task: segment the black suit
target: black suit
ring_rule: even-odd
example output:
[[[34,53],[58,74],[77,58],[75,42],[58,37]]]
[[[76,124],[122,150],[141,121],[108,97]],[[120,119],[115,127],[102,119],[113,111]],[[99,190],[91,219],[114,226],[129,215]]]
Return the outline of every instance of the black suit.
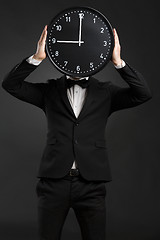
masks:
[[[37,192],[39,199],[38,205],[40,237],[44,240],[59,240],[64,222],[70,207],[74,209],[82,231],[82,236],[84,240],[105,240],[105,222],[106,218],[105,211],[105,202],[104,198],[106,194],[104,183],[112,180],[107,154],[105,135],[105,129],[108,117],[114,112],[121,109],[133,107],[143,103],[151,98],[151,94],[146,82],[140,74],[127,64],[126,66],[121,69],[117,70],[123,79],[128,83],[128,87],[122,88],[112,84],[110,81],[105,82],[101,82],[90,76],[90,84],[87,90],[87,96],[82,110],[77,119],[68,100],[65,76],[63,76],[59,79],[55,80],[50,80],[46,83],[31,83],[23,80],[37,67],[28,63],[24,60],[14,68],[4,79],[2,85],[10,94],[22,100],[35,105],[43,110],[46,115],[48,126],[47,142],[43,154],[38,174],[40,180],[37,185]],[[83,178],[68,181],[66,176],[71,167],[75,158],[77,163],[80,173]]]
[[[122,109],[136,106],[150,99],[151,95],[150,91],[144,79],[140,74],[127,64],[124,68],[118,70],[122,78],[129,84],[129,88],[121,88],[112,84],[110,81],[104,82],[100,82],[91,76],[90,81],[90,85],[87,91],[87,95],[84,106],[77,119],[67,97],[67,93],[65,83],[65,76],[63,76],[57,80],[49,80],[48,83],[30,83],[23,80],[37,67],[30,64],[23,60],[21,64],[17,65],[6,77],[3,82],[2,85],[10,94],[22,100],[35,105],[42,109],[46,115],[48,126],[47,143],[42,158],[39,170],[38,177],[42,177],[59,178],[65,176],[71,167],[75,157],[81,174],[86,180],[96,180],[111,181],[111,174],[107,154],[105,138],[105,129],[108,117],[115,111]]]

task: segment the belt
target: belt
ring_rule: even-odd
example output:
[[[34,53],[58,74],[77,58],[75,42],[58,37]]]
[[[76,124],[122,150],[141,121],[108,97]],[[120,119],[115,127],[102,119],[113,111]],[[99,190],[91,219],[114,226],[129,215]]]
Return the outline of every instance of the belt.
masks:
[[[80,174],[78,168],[74,168],[76,169],[70,169],[69,173],[67,174],[70,176],[79,176]]]

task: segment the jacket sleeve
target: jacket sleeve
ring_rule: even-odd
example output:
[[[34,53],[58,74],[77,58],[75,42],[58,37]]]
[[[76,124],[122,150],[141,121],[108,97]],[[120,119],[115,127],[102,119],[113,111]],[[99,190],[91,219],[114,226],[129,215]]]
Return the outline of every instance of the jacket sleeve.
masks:
[[[122,78],[124,79],[129,86],[124,88],[125,87],[120,87],[109,82],[108,88],[110,92],[111,99],[111,103],[110,114],[118,110],[129,108],[139,105],[147,101],[152,98],[152,95],[147,83],[141,74],[130,66],[127,62],[126,65],[122,68],[117,70]]]
[[[46,83],[33,83],[25,81],[24,81],[37,67],[36,65],[30,64],[24,59],[21,63],[16,65],[4,78],[2,82],[2,87],[9,93],[15,97],[21,100],[32,104],[38,107],[43,109],[44,105],[44,91]]]

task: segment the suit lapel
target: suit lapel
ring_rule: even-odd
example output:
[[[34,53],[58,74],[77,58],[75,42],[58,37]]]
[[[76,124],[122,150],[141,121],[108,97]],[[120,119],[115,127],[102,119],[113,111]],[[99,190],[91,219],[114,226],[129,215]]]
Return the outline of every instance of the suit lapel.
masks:
[[[66,80],[65,74],[64,76],[57,80],[58,89],[62,100],[69,111],[75,119],[79,120],[83,118],[87,112],[87,109],[89,109],[91,104],[92,104],[96,97],[96,93],[98,89],[96,83],[97,85],[97,80],[91,77],[90,78],[90,84],[87,89],[87,93],[84,104],[80,113],[77,119],[76,117],[73,110],[68,98],[67,93],[67,89],[65,80]]]
[[[91,77],[90,78],[90,83],[87,89],[87,93],[85,101],[82,109],[78,117],[78,120],[81,120],[87,113],[87,109],[88,111],[91,107],[91,106],[95,100],[96,98],[97,90],[98,90],[96,85],[97,81],[97,80]]]
[[[70,113],[71,114],[72,114],[74,118],[75,116],[75,115],[73,110],[68,99],[66,87],[65,80],[65,75],[64,75],[59,79],[57,80],[57,84],[60,95],[61,98],[63,102],[67,108],[67,109]]]

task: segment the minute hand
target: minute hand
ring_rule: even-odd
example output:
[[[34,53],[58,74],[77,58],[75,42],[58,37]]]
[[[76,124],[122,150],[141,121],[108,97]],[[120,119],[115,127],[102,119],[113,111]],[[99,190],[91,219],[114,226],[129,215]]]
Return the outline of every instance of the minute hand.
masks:
[[[79,46],[81,46],[82,41],[81,40],[82,26],[82,20],[84,15],[82,14],[84,13],[80,13],[79,16],[80,20],[79,27]]]

